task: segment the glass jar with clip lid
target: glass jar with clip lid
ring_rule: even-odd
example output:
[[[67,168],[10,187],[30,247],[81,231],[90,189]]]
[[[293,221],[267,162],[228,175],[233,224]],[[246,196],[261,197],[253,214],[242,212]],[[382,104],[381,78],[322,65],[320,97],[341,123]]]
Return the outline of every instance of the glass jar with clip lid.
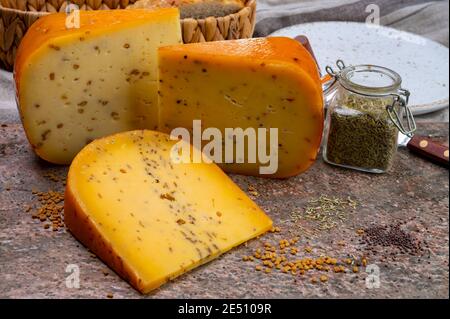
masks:
[[[371,65],[346,66],[342,60],[337,60],[338,72],[328,65],[326,70],[330,78],[330,83],[325,91],[325,99],[328,105],[325,125],[323,145],[323,159],[330,164],[373,173],[383,173],[391,168],[397,149],[398,133],[400,132],[411,137],[416,129],[416,125],[411,111],[408,106],[410,92],[401,88],[402,80],[399,74],[387,68]]]

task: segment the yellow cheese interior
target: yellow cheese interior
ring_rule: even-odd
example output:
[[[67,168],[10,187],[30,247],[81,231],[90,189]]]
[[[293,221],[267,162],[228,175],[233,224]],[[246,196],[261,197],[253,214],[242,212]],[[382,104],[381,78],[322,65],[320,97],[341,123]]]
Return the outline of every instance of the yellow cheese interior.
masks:
[[[97,140],[82,150],[72,163],[69,174],[66,196],[66,223],[75,236],[82,240],[92,230],[78,226],[85,218],[93,222],[95,232],[112,246],[113,250],[137,278],[132,282],[141,292],[147,292],[159,286],[168,280],[216,257],[230,249],[270,229],[273,222],[214,164],[172,164],[170,157],[170,151],[175,142],[169,140],[167,135],[150,131],[132,131]],[[91,249],[106,260],[105,254],[112,254],[92,245]],[[77,214],[71,213],[75,205],[82,211]],[[93,243],[86,239],[85,244],[89,246]]]
[[[162,45],[181,43],[181,38],[178,11],[173,8],[158,13],[124,10],[118,13],[106,12],[111,15],[117,14],[117,19],[110,23],[101,24],[103,13],[81,12],[83,29],[59,33],[40,45],[27,61],[19,80],[19,101],[22,120],[30,142],[40,156],[50,162],[62,164],[70,163],[79,150],[94,139],[118,132],[142,128],[156,129],[158,119],[157,92],[157,48]],[[39,26],[40,30],[64,27],[64,18]],[[129,15],[122,21],[124,15]],[[94,26],[89,28],[90,22]]]

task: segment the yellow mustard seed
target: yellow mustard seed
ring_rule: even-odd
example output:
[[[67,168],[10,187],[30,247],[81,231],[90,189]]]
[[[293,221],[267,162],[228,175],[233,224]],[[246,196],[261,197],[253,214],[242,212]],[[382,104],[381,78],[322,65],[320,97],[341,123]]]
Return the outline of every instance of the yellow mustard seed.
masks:
[[[368,259],[364,258],[362,260],[362,264],[365,268],[367,265],[367,260]]]

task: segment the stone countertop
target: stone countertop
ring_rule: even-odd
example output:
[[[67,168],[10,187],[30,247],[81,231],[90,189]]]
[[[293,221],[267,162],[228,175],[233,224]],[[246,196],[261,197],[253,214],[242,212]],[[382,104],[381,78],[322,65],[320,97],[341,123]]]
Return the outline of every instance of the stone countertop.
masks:
[[[285,180],[273,180],[239,176],[231,176],[272,218],[281,229],[281,233],[270,233],[237,248],[217,259],[182,276],[151,293],[147,298],[314,298],[322,297],[341,298],[402,298],[406,297],[449,298],[449,171],[412,155],[406,150],[400,150],[394,168],[385,175],[371,175],[328,166],[320,158],[309,171],[297,177]],[[108,298],[139,298],[143,297],[80,244],[63,228],[56,232],[43,228],[43,223],[31,217],[35,208],[27,212],[27,207],[37,207],[38,201],[31,191],[63,191],[66,167],[48,165],[34,156],[19,125],[3,121],[0,128],[0,298]],[[366,257],[369,264],[379,266],[380,288],[371,290],[366,286],[367,269],[360,267],[358,273],[326,273],[329,282],[312,283],[311,278],[325,273],[309,272],[303,276],[294,276],[277,271],[267,274],[255,271],[255,262],[243,262],[243,256],[251,254],[265,242],[277,243],[281,239],[289,239],[300,235],[298,258],[328,255],[342,260],[350,256]],[[310,227],[315,227],[304,220],[292,221],[291,212],[303,213],[309,201],[321,195],[335,196],[341,198],[350,197],[359,203],[357,209],[348,215],[343,224],[332,230],[309,235]],[[403,253],[394,246],[367,245],[359,231],[375,225],[390,225],[403,222],[402,230],[425,248],[419,254],[408,252]],[[419,127],[419,133],[428,135],[437,141],[448,143],[448,123],[428,123]],[[76,265],[80,272],[80,288],[68,288],[65,281],[69,275],[66,270],[69,265]],[[308,254],[304,247],[311,247],[312,251]]]

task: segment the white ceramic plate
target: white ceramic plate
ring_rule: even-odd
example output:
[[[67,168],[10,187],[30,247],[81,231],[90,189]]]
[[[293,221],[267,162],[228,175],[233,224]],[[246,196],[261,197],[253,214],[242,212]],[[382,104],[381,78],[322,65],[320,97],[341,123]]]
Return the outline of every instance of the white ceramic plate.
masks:
[[[294,38],[299,35],[307,35],[324,75],[326,65],[335,66],[336,59],[342,59],[347,65],[368,64],[380,65],[397,71],[403,77],[403,87],[411,91],[410,106],[415,114],[423,114],[433,112],[448,107],[449,103],[449,49],[440,44],[420,36],[386,27],[378,26],[368,26],[362,23],[348,22],[317,22],[292,26],[277,31],[270,36],[285,36]]]

